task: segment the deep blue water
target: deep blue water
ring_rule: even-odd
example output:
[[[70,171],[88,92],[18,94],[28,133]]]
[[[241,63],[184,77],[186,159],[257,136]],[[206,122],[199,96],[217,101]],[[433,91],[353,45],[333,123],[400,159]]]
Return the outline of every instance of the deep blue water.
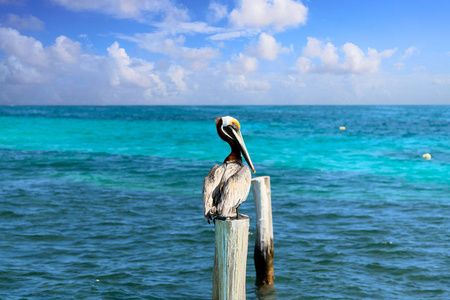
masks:
[[[254,235],[250,235],[247,271],[247,299],[450,299],[450,106],[295,106],[157,107],[0,107],[0,283],[0,299],[211,299],[214,252],[214,227],[204,222],[201,196],[203,179],[214,164],[221,163],[229,152],[229,146],[218,138],[213,120],[219,116],[231,115],[240,121],[244,138],[257,172],[254,176],[270,175],[271,179],[275,253],[275,289],[265,294],[256,292],[253,259]],[[251,217],[250,233],[255,231],[253,195],[239,209]],[[422,157],[423,153],[431,153],[431,161]]]

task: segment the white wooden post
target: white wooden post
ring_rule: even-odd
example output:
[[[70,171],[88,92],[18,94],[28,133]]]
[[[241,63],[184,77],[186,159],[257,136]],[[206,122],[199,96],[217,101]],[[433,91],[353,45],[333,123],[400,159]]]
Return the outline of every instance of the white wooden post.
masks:
[[[256,284],[258,286],[273,284],[274,278],[273,259],[274,253],[273,236],[272,213],[271,199],[270,176],[263,176],[252,179],[252,189],[255,203],[256,213],[256,232],[254,258],[256,273],[257,273]]]
[[[215,219],[215,256],[213,276],[213,291],[212,300],[238,300],[245,299],[246,295],[245,287],[246,283],[246,269],[248,246],[249,217],[240,213],[239,219],[223,220]]]

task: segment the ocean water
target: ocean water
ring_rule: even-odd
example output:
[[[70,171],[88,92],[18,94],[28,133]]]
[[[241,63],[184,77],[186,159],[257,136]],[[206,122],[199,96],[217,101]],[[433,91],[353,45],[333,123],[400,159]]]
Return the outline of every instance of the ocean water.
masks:
[[[220,164],[229,152],[229,146],[217,137],[213,120],[219,116],[231,115],[240,121],[244,138],[257,172],[254,176],[271,176],[275,255],[275,287],[267,291],[258,291],[254,286],[253,250],[255,226],[252,192],[239,210],[251,217],[246,288],[248,299],[450,299],[450,106],[208,106],[104,107],[0,107],[0,299],[211,299],[214,252],[214,227],[204,222],[201,196],[203,179],[214,164]],[[431,153],[431,160],[422,159],[423,153]]]

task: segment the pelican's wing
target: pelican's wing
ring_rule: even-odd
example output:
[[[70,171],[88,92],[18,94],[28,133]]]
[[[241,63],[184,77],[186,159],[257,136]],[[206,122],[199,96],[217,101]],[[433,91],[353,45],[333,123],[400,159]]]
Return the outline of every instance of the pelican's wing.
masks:
[[[203,189],[203,200],[204,216],[208,223],[212,216],[215,211],[211,211],[213,208],[213,198],[212,196],[213,192],[219,184],[223,174],[225,170],[222,166],[216,165],[210,169],[210,171],[204,180]]]
[[[219,215],[224,216],[224,217],[229,216],[232,211],[245,201],[249,193],[250,188],[251,184],[251,172],[248,166],[243,166],[227,180],[223,187],[220,204],[217,208]]]

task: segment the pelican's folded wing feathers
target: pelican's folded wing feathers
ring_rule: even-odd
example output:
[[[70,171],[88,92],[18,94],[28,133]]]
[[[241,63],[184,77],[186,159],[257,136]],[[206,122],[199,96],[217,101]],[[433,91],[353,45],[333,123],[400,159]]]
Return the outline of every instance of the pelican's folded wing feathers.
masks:
[[[213,208],[213,197],[212,195],[214,191],[219,184],[221,179],[224,172],[224,168],[216,164],[210,171],[204,180],[203,191],[203,201],[204,215],[205,219],[209,222],[212,217],[211,209]]]
[[[251,172],[248,166],[242,166],[239,171],[230,177],[226,182],[223,187],[220,204],[217,208],[219,215],[226,217],[230,215],[241,203],[245,201],[249,193],[251,185]]]

